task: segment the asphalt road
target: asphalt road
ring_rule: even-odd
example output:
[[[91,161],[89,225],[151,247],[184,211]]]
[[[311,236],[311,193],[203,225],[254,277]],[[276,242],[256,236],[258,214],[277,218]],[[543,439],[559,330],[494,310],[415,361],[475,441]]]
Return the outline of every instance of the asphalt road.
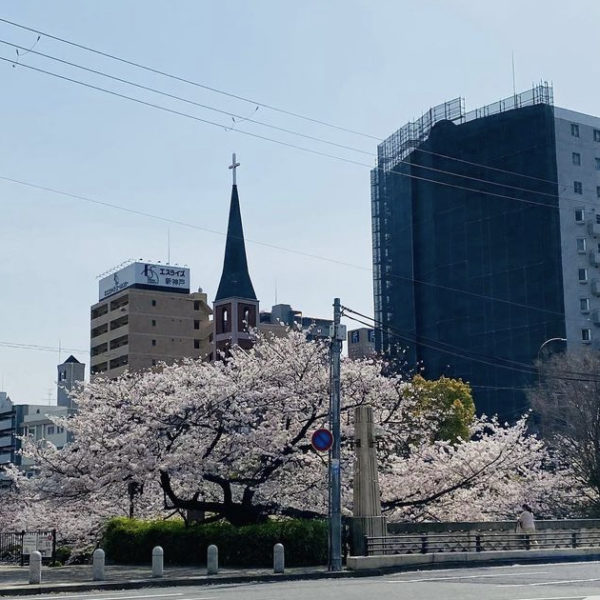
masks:
[[[584,562],[578,563],[544,564],[409,572],[376,577],[321,580],[193,587],[149,588],[134,590],[26,596],[40,600],[288,600],[369,600],[373,599],[410,600],[600,600],[600,562]]]

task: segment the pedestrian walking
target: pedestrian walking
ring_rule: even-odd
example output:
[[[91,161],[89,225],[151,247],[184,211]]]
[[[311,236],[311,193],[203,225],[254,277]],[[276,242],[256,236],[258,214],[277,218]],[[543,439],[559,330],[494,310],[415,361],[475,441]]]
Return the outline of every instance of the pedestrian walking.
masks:
[[[516,530],[519,533],[526,534],[521,538],[525,542],[525,546],[528,548],[530,544],[537,545],[537,542],[533,539],[533,535],[535,532],[535,525],[533,511],[531,507],[527,504],[522,504],[522,512],[518,518]]]

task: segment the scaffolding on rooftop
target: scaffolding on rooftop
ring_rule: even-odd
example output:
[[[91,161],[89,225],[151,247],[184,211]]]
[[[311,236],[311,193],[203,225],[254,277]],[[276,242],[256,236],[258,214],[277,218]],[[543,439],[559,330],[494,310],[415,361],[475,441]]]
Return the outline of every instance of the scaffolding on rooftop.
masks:
[[[544,81],[530,89],[518,94],[514,94],[506,98],[485,106],[466,112],[464,98],[460,97],[431,108],[418,119],[405,125],[378,145],[378,169],[388,172],[393,169],[402,161],[417,147],[428,138],[432,127],[437,123],[443,120],[449,120],[459,124],[511,110],[539,104],[553,105],[553,90],[552,85]]]

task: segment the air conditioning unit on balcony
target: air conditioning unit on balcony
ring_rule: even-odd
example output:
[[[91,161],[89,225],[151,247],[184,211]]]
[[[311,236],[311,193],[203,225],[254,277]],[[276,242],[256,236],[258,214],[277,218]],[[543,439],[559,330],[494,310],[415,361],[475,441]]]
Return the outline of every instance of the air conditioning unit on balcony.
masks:
[[[600,266],[600,254],[597,250],[593,250],[589,253],[590,263],[593,266]]]
[[[590,234],[591,235],[596,238],[600,238],[600,224],[592,221],[591,220],[588,224],[588,230]]]

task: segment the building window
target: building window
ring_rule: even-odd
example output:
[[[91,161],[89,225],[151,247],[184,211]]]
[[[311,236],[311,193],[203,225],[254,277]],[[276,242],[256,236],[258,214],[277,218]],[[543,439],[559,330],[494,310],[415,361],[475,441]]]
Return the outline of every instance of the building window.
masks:
[[[588,277],[587,268],[579,268],[578,271],[578,280],[581,282],[586,282],[588,281]]]
[[[595,160],[595,168],[596,170],[600,170],[600,158],[596,157]]]
[[[598,186],[596,187],[597,197],[599,197],[600,199],[600,186]]]
[[[153,345],[151,346],[156,346],[156,339],[152,339],[151,344]]]
[[[587,328],[582,328],[581,331],[581,338],[582,342],[590,342],[591,340],[591,329]]]
[[[151,322],[152,326],[156,326],[156,320],[154,319],[153,318]]]
[[[199,330],[200,328],[200,321],[198,320],[194,320],[194,328],[195,330]]]
[[[152,301],[151,299],[151,304],[152,306],[156,306],[156,301],[154,298]]]
[[[580,309],[582,313],[588,313],[590,309],[590,302],[589,298],[580,298]]]
[[[585,216],[584,209],[575,209],[575,222],[579,223],[583,223],[585,219]]]
[[[575,137],[579,137],[579,125],[574,123],[572,123],[571,126],[571,135]]]
[[[359,342],[359,331],[357,330],[351,332],[351,343],[355,344]]]
[[[198,339],[194,339],[194,349],[199,349],[200,347],[200,340]]]
[[[54,435],[55,433],[55,427],[50,425],[47,426],[46,434],[49,435]]]
[[[200,310],[200,301],[194,301],[193,306],[194,310]]]
[[[581,157],[580,153],[573,152],[572,155],[572,161],[574,165],[579,166],[581,165]]]
[[[222,312],[222,326],[223,326],[222,330],[224,331],[228,331],[227,326],[228,328],[228,311],[225,307]]]
[[[156,364],[156,359],[152,359],[152,366],[156,366],[157,362]]]
[[[64,428],[60,426],[57,426],[56,428],[56,432],[57,434],[61,434],[64,433]]]
[[[596,214],[596,223],[599,224],[600,224],[600,214]]]
[[[600,130],[596,129],[594,129],[593,134],[594,141],[599,142],[600,142]]]
[[[586,249],[586,239],[584,238],[577,238],[576,242],[577,246],[577,252],[580,253],[585,253]]]
[[[574,193],[578,194],[582,194],[583,193],[582,182],[578,181],[574,181],[573,185],[574,189]]]

